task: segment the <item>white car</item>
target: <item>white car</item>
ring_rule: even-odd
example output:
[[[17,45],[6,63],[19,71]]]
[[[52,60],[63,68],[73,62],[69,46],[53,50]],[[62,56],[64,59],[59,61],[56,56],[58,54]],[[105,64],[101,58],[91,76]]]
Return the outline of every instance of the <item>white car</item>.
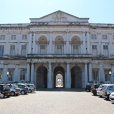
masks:
[[[97,91],[97,95],[101,97],[103,97],[103,89],[109,84],[102,84],[98,87]]]
[[[110,100],[113,104],[114,102],[114,92],[112,92],[109,97]]]

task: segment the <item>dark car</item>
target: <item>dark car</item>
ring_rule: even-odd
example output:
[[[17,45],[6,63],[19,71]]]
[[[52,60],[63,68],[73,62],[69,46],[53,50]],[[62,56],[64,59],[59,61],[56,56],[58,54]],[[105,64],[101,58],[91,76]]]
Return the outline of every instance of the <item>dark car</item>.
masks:
[[[91,90],[91,86],[93,85],[89,84],[85,86],[85,90],[90,92]]]
[[[20,93],[23,95],[28,93],[28,88],[25,84],[21,83],[18,83],[17,85],[19,89],[20,87]]]
[[[10,89],[8,85],[4,84],[0,84],[0,98],[9,97],[10,97]]]
[[[92,95],[97,95],[97,88],[101,85],[99,84],[93,84],[91,87],[91,92],[94,94]]]

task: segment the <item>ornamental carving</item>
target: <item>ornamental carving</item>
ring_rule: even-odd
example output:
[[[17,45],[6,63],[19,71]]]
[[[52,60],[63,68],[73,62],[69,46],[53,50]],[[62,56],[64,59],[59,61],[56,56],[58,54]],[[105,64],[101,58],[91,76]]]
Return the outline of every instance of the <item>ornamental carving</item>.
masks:
[[[67,19],[63,14],[63,13],[59,11],[55,14],[54,15],[52,18],[52,22],[56,23],[59,22],[66,22],[67,20]]]
[[[42,38],[41,36],[37,42],[39,44],[49,44],[49,41],[47,41],[46,37],[42,36]]]
[[[80,38],[76,36],[74,36],[70,42],[70,44],[82,44],[82,41],[80,41]]]
[[[66,40],[65,42],[64,39],[60,36],[56,37],[55,41],[53,41],[53,44],[66,44]]]

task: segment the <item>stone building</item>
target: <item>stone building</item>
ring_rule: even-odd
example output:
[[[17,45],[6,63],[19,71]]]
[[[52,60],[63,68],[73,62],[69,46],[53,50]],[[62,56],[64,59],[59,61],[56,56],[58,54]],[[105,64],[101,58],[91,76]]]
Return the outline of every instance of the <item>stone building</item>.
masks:
[[[89,18],[80,18],[64,12],[60,11],[55,11],[57,12],[52,13],[40,18],[30,18],[30,23],[14,24],[0,24],[0,80],[3,82],[12,81],[16,81],[21,82],[21,81],[33,83],[35,84],[37,88],[53,88],[57,87],[72,88],[83,88],[88,82],[99,83],[114,83],[114,80],[112,76],[114,72],[114,50],[113,52],[114,46],[114,24],[89,23]]]

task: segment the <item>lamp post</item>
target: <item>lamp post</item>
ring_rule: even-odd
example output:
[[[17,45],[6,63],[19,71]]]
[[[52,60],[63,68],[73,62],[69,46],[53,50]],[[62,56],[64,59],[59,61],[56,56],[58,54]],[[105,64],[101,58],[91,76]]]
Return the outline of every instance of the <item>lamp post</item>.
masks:
[[[9,72],[7,71],[6,75],[7,73],[8,82],[9,80]]]
[[[110,71],[109,70],[110,77],[111,79],[111,76],[112,72]]]

